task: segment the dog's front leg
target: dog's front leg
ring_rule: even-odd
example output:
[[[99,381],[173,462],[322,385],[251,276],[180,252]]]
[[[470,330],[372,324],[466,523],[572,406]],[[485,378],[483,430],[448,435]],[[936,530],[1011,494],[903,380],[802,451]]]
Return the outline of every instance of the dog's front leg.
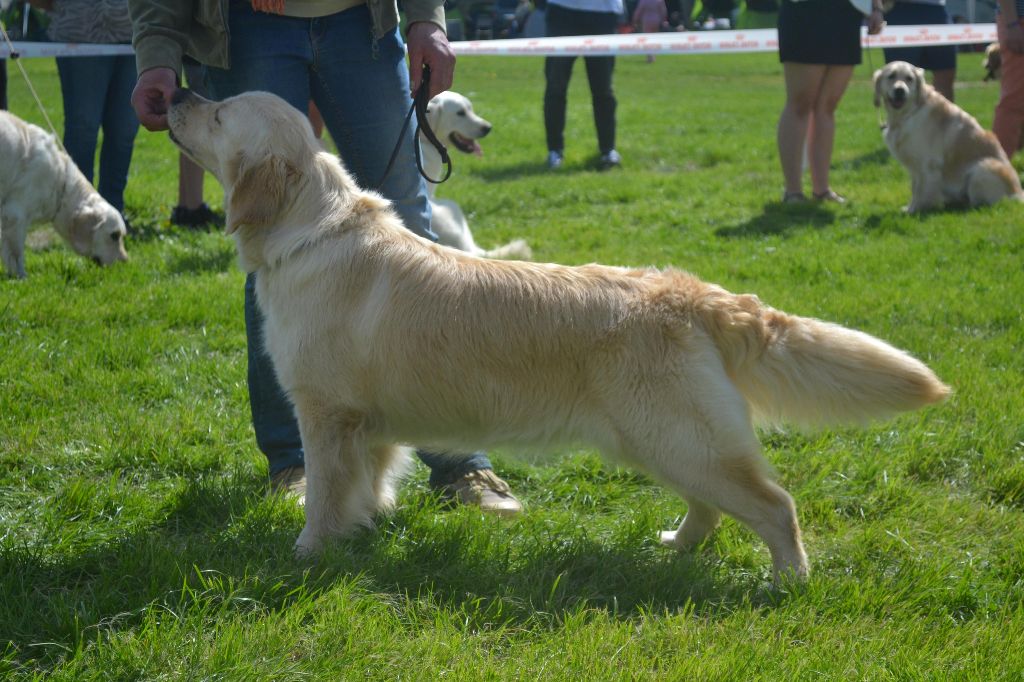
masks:
[[[351,533],[360,526],[370,526],[377,507],[377,492],[375,488],[376,468],[367,446],[361,419],[356,416],[325,409],[309,401],[295,400],[305,457],[306,487],[305,513],[307,522],[296,542],[296,553],[306,555],[319,551],[326,540],[342,537]]]
[[[0,227],[0,259],[9,275],[18,278],[26,278],[24,258],[24,245],[28,226],[8,218]]]
[[[929,166],[918,173],[913,174],[911,200],[905,209],[909,214],[918,213],[943,207],[943,199],[941,189],[941,168],[932,168],[933,164],[929,164]]]

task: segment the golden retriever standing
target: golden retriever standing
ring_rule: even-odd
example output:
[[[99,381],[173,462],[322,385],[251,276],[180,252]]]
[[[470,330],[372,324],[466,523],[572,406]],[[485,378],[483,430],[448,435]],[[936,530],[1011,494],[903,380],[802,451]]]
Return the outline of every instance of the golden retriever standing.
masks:
[[[993,134],[983,129],[973,117],[949,101],[926,83],[923,70],[903,61],[893,61],[874,73],[874,105],[886,107],[887,123],[883,135],[889,150],[911,175],[911,200],[905,210],[912,213],[941,208],[947,204],[965,204],[972,207],[994,203],[1006,197],[1024,201],[1020,180]]]
[[[306,524],[296,542],[298,552],[314,552],[329,538],[344,535],[394,503],[392,479],[404,456],[399,442],[457,453],[504,444],[543,450],[567,444],[593,445],[613,460],[643,470],[684,496],[690,509],[678,530],[663,533],[662,542],[682,550],[702,541],[726,512],[751,527],[769,546],[776,574],[807,575],[808,567],[792,497],[769,477],[753,426],[753,417],[810,424],[868,420],[942,400],[949,391],[922,362],[864,333],[770,309],[752,295],[735,295],[678,270],[633,270],[595,265],[576,267],[483,259],[432,244],[405,229],[382,197],[358,188],[335,156],[321,152],[304,116],[273,94],[249,93],[217,103],[183,90],[174,96],[168,117],[172,140],[225,185],[228,232],[234,234],[243,270],[257,272],[257,296],[265,317],[266,344],[282,385],[294,403],[307,456]]]
[[[35,223],[50,222],[61,237],[78,253],[104,265],[128,259],[123,245],[126,230],[123,219],[117,210],[100,196],[51,134],[4,111],[0,111],[0,258],[9,275],[25,278],[24,247],[29,227]]]

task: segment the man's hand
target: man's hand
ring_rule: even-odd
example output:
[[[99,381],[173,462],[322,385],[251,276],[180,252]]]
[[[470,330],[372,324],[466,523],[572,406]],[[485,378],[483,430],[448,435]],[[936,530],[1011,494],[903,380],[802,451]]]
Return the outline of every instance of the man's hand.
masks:
[[[442,29],[432,22],[423,21],[410,24],[407,34],[407,40],[411,85],[414,96],[420,85],[423,66],[429,66],[431,74],[429,86],[428,99],[450,88],[453,82],[455,63],[455,56]]]
[[[176,72],[168,67],[155,67],[142,73],[139,77],[131,98],[131,102],[140,122],[148,130],[153,131],[168,130],[167,111],[172,96],[178,86]]]
[[[876,35],[880,33],[887,24],[884,20],[882,11],[878,8],[874,8],[867,19],[867,33],[870,35]]]

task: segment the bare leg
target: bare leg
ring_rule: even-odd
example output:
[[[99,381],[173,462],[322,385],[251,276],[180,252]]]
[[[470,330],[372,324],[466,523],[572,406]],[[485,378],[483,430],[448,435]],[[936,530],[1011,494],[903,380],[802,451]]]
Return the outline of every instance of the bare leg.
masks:
[[[802,179],[805,144],[807,140],[810,120],[827,67],[820,65],[812,65],[787,62],[783,64],[786,89],[786,102],[779,119],[777,129],[777,142],[784,179],[786,194],[796,194],[802,192]]]
[[[954,102],[954,86],[956,73],[955,69],[933,71],[933,87],[948,100]]]
[[[818,196],[830,191],[829,173],[835,138],[835,111],[848,85],[853,73],[853,66],[828,66],[825,72],[815,99],[808,140],[811,177],[813,192]]]

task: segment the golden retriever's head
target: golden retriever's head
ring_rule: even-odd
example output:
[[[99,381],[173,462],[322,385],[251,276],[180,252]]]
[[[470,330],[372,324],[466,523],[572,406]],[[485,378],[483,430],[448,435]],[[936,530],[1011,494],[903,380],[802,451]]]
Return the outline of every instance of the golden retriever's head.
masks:
[[[439,139],[449,141],[462,152],[479,155],[483,152],[477,140],[487,135],[492,130],[492,124],[475,113],[471,101],[457,92],[446,91],[439,94],[430,100],[426,112],[427,121]]]
[[[919,102],[923,89],[926,85],[923,70],[903,61],[893,61],[874,73],[874,104],[877,108],[884,103],[888,111],[897,111],[909,104],[915,105]]]
[[[983,66],[987,73],[983,80],[987,81],[992,80],[1001,80],[1001,54],[999,42],[990,43],[986,48],[983,62]]]
[[[264,92],[250,92],[219,102],[207,100],[186,89],[175,92],[168,115],[171,140],[185,153],[218,179],[226,190],[227,233],[231,233],[244,225],[256,227],[271,225],[290,201],[289,193],[321,148],[305,115],[277,96]]]

